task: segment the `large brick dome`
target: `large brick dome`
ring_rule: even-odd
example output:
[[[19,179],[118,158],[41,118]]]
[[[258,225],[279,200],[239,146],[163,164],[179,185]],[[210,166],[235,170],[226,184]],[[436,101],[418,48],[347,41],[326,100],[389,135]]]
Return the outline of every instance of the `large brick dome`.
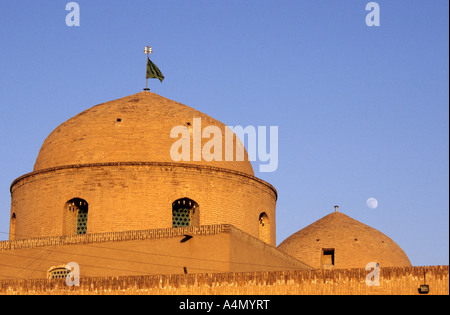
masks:
[[[170,154],[171,147],[177,139],[170,138],[171,129],[177,126],[185,126],[192,129],[194,118],[201,118],[201,128],[208,126],[218,126],[222,133],[222,146],[225,147],[225,133],[226,125],[192,108],[150,92],[142,92],[130,96],[98,105],[88,109],[65,122],[55,129],[47,138],[41,148],[34,167],[34,171],[69,165],[75,165],[112,162],[174,162]],[[192,149],[190,161],[182,162],[224,168],[254,175],[252,164],[248,161],[225,161],[224,157],[222,161],[194,161]],[[191,146],[192,148],[193,137],[191,132]],[[203,139],[204,144],[209,139]]]
[[[395,242],[384,234],[340,212],[334,212],[324,217],[290,236],[277,247],[280,251],[284,252],[315,268],[323,267],[328,268],[365,268],[369,262],[379,263],[381,267],[395,267],[412,266],[406,254]]]
[[[236,136],[222,123],[194,109],[150,92],[143,92],[101,104],[88,109],[65,122],[55,129],[44,142],[35,163],[34,171],[18,178],[11,184],[11,239],[35,237],[97,233],[222,224],[229,224],[275,247],[275,214],[277,193],[274,187],[255,176],[250,162],[246,158],[242,161],[228,158],[209,161],[210,155],[220,145],[205,146],[214,139],[222,140],[222,152],[231,135],[236,141]],[[171,150],[175,142],[188,138],[190,142],[190,159],[174,160]],[[202,160],[194,160],[193,138],[198,136],[200,131]],[[171,132],[174,127],[181,127],[183,138],[176,132],[171,139]],[[238,151],[234,142],[233,151]],[[208,137],[209,130],[215,132]]]

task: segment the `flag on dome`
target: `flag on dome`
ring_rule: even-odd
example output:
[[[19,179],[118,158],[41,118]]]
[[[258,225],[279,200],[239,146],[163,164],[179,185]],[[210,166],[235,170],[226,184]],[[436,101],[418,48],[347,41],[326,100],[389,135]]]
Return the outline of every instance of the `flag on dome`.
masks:
[[[163,75],[157,66],[148,58],[147,69],[146,77],[147,79],[152,78],[156,78],[160,80],[161,83],[164,79],[164,77]]]

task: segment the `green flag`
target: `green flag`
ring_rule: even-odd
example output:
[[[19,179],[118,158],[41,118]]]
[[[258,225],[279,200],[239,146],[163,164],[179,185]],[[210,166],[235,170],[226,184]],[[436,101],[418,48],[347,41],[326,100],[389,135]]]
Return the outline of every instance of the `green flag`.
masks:
[[[160,80],[161,83],[164,79],[164,77],[161,72],[155,64],[148,58],[147,69],[146,78],[156,78]]]

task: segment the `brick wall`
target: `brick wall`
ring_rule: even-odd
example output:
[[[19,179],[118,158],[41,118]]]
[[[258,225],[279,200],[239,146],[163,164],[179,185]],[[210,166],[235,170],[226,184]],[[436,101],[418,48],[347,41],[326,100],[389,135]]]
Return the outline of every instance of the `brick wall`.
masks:
[[[137,231],[114,232],[69,236],[45,237],[0,242],[0,280],[11,279],[32,279],[47,278],[51,269],[61,266],[64,268],[69,262],[76,262],[80,269],[80,275],[84,277],[105,277],[139,275],[197,273],[210,272],[214,273],[233,272],[302,269],[310,269],[310,267],[256,238],[230,225],[211,225],[207,226],[172,228]],[[186,242],[182,241],[186,234],[193,237]]]
[[[417,295],[419,286],[425,283],[429,285],[429,295],[449,295],[449,266],[428,266],[426,267],[395,267],[382,269],[380,275],[380,286],[367,286],[365,280],[368,272],[363,269],[317,270],[266,272],[203,274],[175,275],[138,276],[99,278],[82,278],[79,287],[66,287],[64,280],[45,280],[41,279],[24,281],[16,280],[6,280],[0,281],[0,294],[40,294],[72,294],[95,295],[140,294],[147,295],[190,294],[201,295],[206,294],[229,295],[301,295],[363,295],[370,294]]]

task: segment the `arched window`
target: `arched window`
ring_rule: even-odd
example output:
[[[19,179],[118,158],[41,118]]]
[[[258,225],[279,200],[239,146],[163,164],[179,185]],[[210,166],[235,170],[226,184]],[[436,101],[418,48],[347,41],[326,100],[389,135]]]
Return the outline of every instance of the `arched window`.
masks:
[[[264,242],[266,243],[270,243],[270,224],[269,219],[266,213],[264,212],[259,215],[259,239]]]
[[[87,233],[88,208],[88,203],[84,200],[79,198],[75,198],[70,200],[66,203],[64,212],[64,216],[63,235],[69,235],[78,234],[78,235]]]
[[[172,203],[172,225],[174,228],[179,227],[191,226],[195,226],[199,225],[199,208],[198,204],[194,201],[188,198],[179,199]]]

